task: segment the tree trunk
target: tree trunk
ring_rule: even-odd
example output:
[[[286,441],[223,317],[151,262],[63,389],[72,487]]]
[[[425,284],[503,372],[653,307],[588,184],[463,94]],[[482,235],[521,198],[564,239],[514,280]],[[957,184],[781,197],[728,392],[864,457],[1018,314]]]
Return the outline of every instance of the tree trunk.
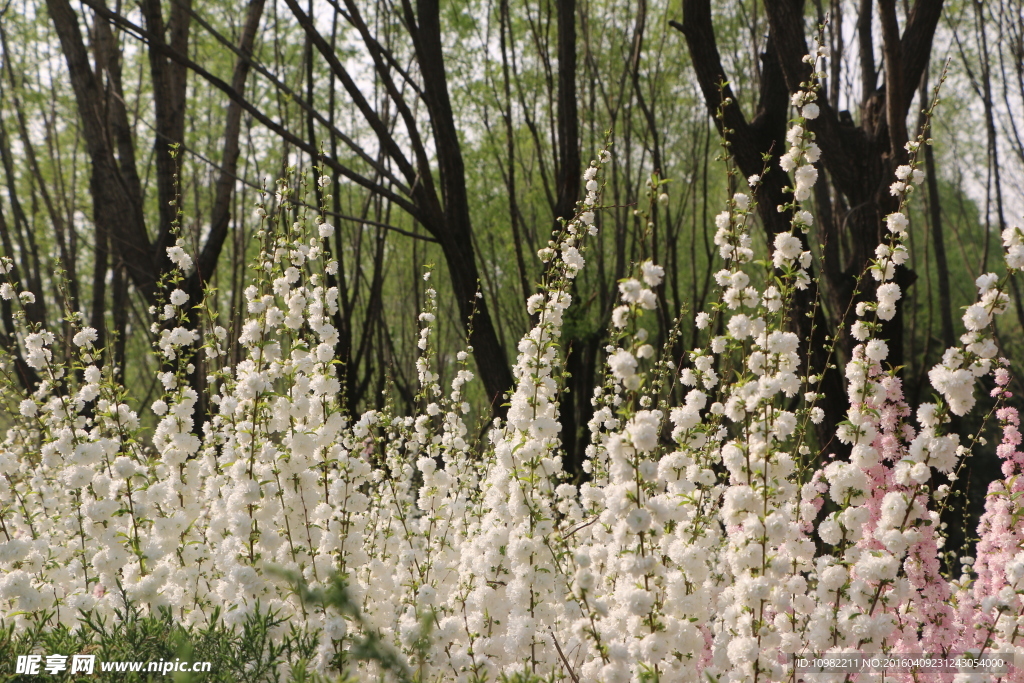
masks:
[[[172,226],[177,218],[178,208],[174,201],[177,194],[178,161],[170,155],[171,146],[184,144],[187,67],[168,58],[159,48],[165,45],[179,54],[188,54],[191,0],[175,0],[171,4],[170,19],[165,26],[160,0],[142,0],[141,8],[154,43],[150,45],[149,58],[153,89],[156,131],[154,149],[159,216],[159,224],[154,249],[154,258],[163,271],[171,267],[165,249],[173,243]],[[165,38],[170,32],[169,43]]]
[[[132,195],[129,184],[119,170],[103,115],[103,96],[98,82],[91,68],[76,15],[68,0],[47,0],[47,7],[62,46],[83,127],[84,138],[91,163],[90,190],[93,201],[93,221],[98,226],[102,224],[109,233],[112,243],[123,258],[134,284],[151,304],[156,301],[156,285],[159,274],[153,263],[151,245],[146,230],[139,198]]]
[[[819,117],[807,123],[822,151],[822,164],[827,171],[840,205],[847,207],[844,215],[835,214],[833,226],[842,225],[845,232],[840,237],[849,250],[842,271],[827,269],[822,273],[832,293],[830,300],[837,303],[832,318],[833,325],[843,324],[844,311],[851,310],[840,303],[868,297],[867,290],[854,295],[855,282],[871,260],[882,236],[882,220],[898,206],[889,191],[896,166],[906,160],[906,115],[912,98],[904,96],[901,84],[918,82],[928,62],[934,33],[942,10],[942,0],[917,0],[909,13],[903,33],[899,35],[893,0],[882,0],[879,4],[883,34],[883,50],[886,56],[886,88],[876,88],[874,80],[877,76],[870,51],[861,55],[862,86],[866,87],[860,125],[855,125],[847,112],[836,112],[824,97],[819,99]],[[808,49],[804,33],[803,0],[767,0],[765,5],[778,62],[785,84],[785,94],[797,92],[810,75],[810,66],[802,60]],[[898,310],[897,315],[883,326],[883,335],[890,340],[889,364],[900,366],[903,361],[903,319]],[[870,16],[865,16],[871,4],[861,3],[859,43],[863,51],[872,45]],[[913,274],[900,267],[896,281],[905,289],[913,280]]]
[[[695,70],[707,107],[721,135],[727,128],[731,154],[744,178],[755,174],[763,175],[758,198],[758,213],[766,232],[766,239],[770,245],[777,233],[791,231],[791,213],[778,211],[777,207],[789,203],[791,196],[783,189],[792,184],[788,176],[774,161],[765,168],[763,156],[770,153],[776,159],[784,152],[789,96],[777,56],[778,50],[776,33],[770,33],[762,57],[762,74],[757,110],[752,120],[748,123],[728,83],[718,50],[712,24],[710,0],[684,0],[682,24],[671,22],[685,36]],[[845,397],[839,372],[828,369],[827,338],[830,328],[821,306],[814,305],[818,298],[817,287],[813,283],[808,288],[795,292],[790,325],[801,341],[800,357],[810,360],[811,367],[806,370],[823,376],[818,388],[823,396],[818,405],[825,411],[825,419],[815,429],[822,448],[830,441],[838,423],[845,418]],[[723,99],[730,99],[732,103],[722,107]],[[723,112],[721,120],[716,115],[721,107]]]

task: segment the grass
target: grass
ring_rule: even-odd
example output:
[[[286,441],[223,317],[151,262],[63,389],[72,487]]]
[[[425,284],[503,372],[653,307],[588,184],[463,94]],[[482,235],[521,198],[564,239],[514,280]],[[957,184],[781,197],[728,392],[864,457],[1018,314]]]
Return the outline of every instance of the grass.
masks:
[[[0,682],[24,683],[50,678],[81,683],[115,681],[122,683],[157,681],[180,683],[300,683],[325,680],[309,673],[306,664],[316,652],[317,635],[291,629],[284,638],[271,636],[283,623],[273,614],[255,612],[250,614],[239,629],[229,629],[215,613],[208,626],[184,626],[176,622],[168,609],[156,615],[143,615],[134,609],[112,621],[103,621],[90,614],[82,614],[80,627],[71,631],[67,626],[18,628],[10,624],[0,628]],[[210,671],[202,673],[102,672],[100,663],[126,661],[144,662],[175,661],[211,662]],[[15,674],[17,656],[36,654],[43,656],[39,675]],[[96,663],[93,674],[70,674],[70,656],[75,654],[95,655]],[[56,676],[47,675],[42,669],[49,654],[68,655],[67,669]],[[281,664],[291,663],[290,675],[283,678]]]

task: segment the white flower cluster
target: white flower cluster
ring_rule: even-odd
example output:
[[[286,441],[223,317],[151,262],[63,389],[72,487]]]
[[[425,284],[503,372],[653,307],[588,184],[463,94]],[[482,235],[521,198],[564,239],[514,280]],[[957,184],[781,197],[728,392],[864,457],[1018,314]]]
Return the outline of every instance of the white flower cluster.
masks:
[[[977,277],[978,300],[967,308],[962,318],[966,331],[960,338],[961,346],[948,348],[941,362],[933,367],[928,374],[932,387],[943,397],[950,411],[956,415],[964,415],[972,409],[976,401],[974,390],[977,379],[994,371],[994,360],[998,351],[992,328],[993,319],[1007,310],[1010,298],[1003,290],[1005,285],[995,273],[987,273]],[[1012,240],[1008,240],[1006,259],[1009,269],[1011,260]]]
[[[714,218],[717,230],[714,237],[714,243],[719,249],[720,256],[728,261],[734,261],[741,264],[750,262],[753,258],[752,240],[747,229],[747,219],[749,215],[750,197],[743,193],[736,193],[730,202],[731,208],[720,213]]]
[[[184,240],[179,239],[175,245],[166,249],[168,257],[173,264],[185,274],[192,268],[193,264],[192,258],[185,250]]]

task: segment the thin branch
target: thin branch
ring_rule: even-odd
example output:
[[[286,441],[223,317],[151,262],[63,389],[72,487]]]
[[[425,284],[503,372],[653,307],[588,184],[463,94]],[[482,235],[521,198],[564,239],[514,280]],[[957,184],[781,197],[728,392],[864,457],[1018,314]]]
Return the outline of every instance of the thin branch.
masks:
[[[114,22],[138,39],[152,46],[173,60],[183,64],[238,103],[258,121],[290,144],[307,153],[320,155],[320,152],[258,109],[227,83],[209,72],[194,61],[166,46],[151,42],[152,37],[150,33],[127,19],[105,8],[95,0],[81,0],[102,17]],[[393,202],[426,226],[421,210],[405,198],[396,194],[387,188],[371,181],[338,161],[325,155],[320,156],[325,164],[337,172],[365,188],[384,197]]]

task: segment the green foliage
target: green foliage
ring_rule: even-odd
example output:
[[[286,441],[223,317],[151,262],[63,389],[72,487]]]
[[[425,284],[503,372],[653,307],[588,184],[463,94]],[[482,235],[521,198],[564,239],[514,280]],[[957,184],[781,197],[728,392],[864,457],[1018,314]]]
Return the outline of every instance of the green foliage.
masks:
[[[106,683],[128,683],[172,680],[176,683],[293,683],[320,681],[307,670],[305,663],[315,655],[317,641],[315,635],[290,630],[282,637],[278,635],[284,623],[273,614],[257,610],[247,616],[239,629],[229,629],[216,613],[209,624],[186,626],[177,621],[169,610],[163,609],[156,615],[144,615],[134,609],[130,609],[111,624],[83,613],[80,627],[72,630],[63,625],[52,629],[39,627],[17,628],[12,623],[0,629],[0,681],[14,683],[36,680],[40,677],[14,674],[15,665],[18,655],[39,654],[45,656],[52,654],[83,654],[96,656],[94,674],[65,674],[61,680]],[[101,672],[100,662],[145,662],[176,661],[211,662],[210,672],[194,673]],[[281,665],[286,662],[291,664],[290,675],[281,676]]]
[[[404,656],[393,646],[381,638],[375,630],[368,628],[358,605],[351,598],[347,583],[341,574],[335,573],[327,580],[325,588],[310,589],[301,575],[296,572],[276,570],[275,573],[288,580],[305,605],[323,610],[332,609],[347,617],[360,627],[361,633],[350,641],[350,648],[344,653],[355,661],[376,662],[382,672],[388,673],[401,683],[422,682],[423,664],[431,644],[431,634],[436,616],[430,610],[420,613],[418,634],[411,646],[418,660],[415,672],[411,669]],[[353,680],[346,671],[341,676],[346,681]]]

